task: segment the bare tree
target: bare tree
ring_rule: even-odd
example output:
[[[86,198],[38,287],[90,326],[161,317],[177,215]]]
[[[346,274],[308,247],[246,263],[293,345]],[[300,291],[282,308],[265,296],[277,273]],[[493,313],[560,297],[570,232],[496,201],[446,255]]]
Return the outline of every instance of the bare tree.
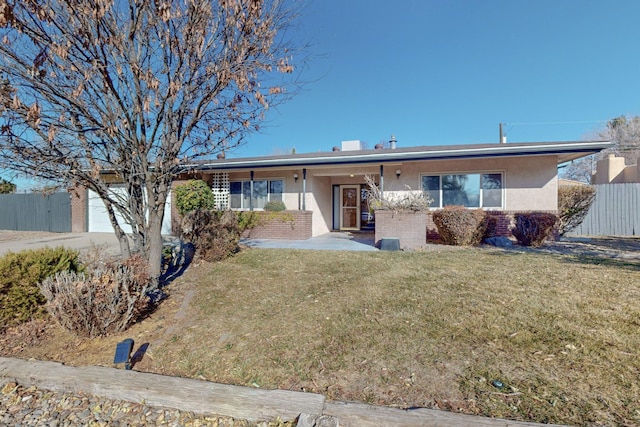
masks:
[[[637,163],[640,153],[640,117],[637,116],[629,118],[623,115],[613,119],[607,123],[607,128],[600,134],[604,138],[610,140],[615,144],[614,148],[607,151],[607,153],[612,152],[619,156],[625,157],[625,163],[628,165]]]
[[[590,183],[593,172],[594,172],[596,159],[595,154],[590,156],[584,157],[573,161],[564,168],[561,173],[562,177],[568,179],[586,183]]]
[[[637,116],[629,118],[623,115],[609,121],[604,129],[598,132],[597,138],[608,140],[614,143],[613,147],[600,152],[594,155],[582,158],[571,162],[562,172],[562,177],[587,183],[591,183],[591,176],[595,169],[596,162],[601,159],[612,153],[625,158],[625,163],[628,165],[637,163],[640,156],[640,117]]]
[[[128,256],[132,248],[116,217],[118,211],[131,227],[134,247],[148,259],[152,276],[159,276],[162,248],[161,227],[165,205],[172,181],[182,162],[206,158],[226,148],[242,143],[247,134],[257,131],[268,107],[288,98],[296,84],[292,63],[295,43],[285,37],[296,11],[281,0],[0,0],[0,166],[70,185],[80,185],[95,191],[104,202],[124,256]],[[115,174],[126,192],[122,197],[110,190],[109,181]]]

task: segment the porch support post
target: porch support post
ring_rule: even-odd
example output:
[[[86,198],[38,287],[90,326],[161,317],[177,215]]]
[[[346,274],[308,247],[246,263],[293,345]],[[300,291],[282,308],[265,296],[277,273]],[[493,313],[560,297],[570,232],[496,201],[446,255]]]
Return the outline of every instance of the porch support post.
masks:
[[[254,188],[254,172],[252,169],[250,172],[250,193],[249,210],[252,211],[253,211]]]
[[[305,211],[306,209],[306,168],[303,168],[303,176],[302,203],[302,210]]]
[[[384,194],[384,166],[382,165],[380,165],[380,181],[379,183],[380,193],[382,197]]]

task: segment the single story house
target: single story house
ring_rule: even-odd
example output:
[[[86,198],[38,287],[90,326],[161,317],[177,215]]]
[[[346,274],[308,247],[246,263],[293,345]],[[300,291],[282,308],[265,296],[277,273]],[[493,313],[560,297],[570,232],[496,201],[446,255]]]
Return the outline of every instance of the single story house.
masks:
[[[333,151],[245,158],[222,158],[185,164],[173,186],[190,179],[203,179],[212,187],[218,209],[261,211],[269,200],[283,201],[292,220],[274,227],[258,227],[252,236],[266,238],[303,239],[339,230],[376,230],[376,218],[369,209],[365,176],[372,177],[384,194],[392,197],[410,189],[427,191],[433,199],[431,210],[452,204],[484,209],[503,219],[499,224],[499,232],[506,235],[513,214],[521,212],[557,212],[558,165],[611,147],[611,142],[601,141],[478,144],[441,146],[396,147],[393,138],[391,148],[363,149],[360,141],[344,141],[341,147],[334,147]],[[100,199],[88,192],[72,199],[72,231],[112,231]],[[178,215],[175,207],[167,206],[164,233],[176,229]]]
[[[558,165],[609,148],[611,143],[603,141],[475,144],[471,145],[405,147],[395,148],[393,137],[391,148],[362,149],[361,141],[344,141],[341,148],[334,147],[333,151],[247,158],[223,158],[184,165],[184,173],[176,179],[175,186],[190,178],[199,178],[209,183],[215,196],[217,207],[221,209],[246,210],[261,210],[269,200],[283,201],[287,210],[298,215],[296,227],[285,227],[257,230],[257,237],[303,239],[339,230],[354,231],[375,229],[375,216],[369,211],[365,175],[372,177],[384,194],[392,197],[410,189],[427,191],[433,199],[431,210],[453,204],[486,210],[508,220],[502,222],[502,234],[508,233],[508,221],[515,213],[532,211],[557,213]]]

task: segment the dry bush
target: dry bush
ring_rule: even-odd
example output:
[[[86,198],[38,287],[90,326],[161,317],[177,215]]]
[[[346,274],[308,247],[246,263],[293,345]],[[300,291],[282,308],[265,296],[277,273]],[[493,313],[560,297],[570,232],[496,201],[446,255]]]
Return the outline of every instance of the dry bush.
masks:
[[[485,224],[486,222],[486,228],[482,237],[482,241],[483,240],[490,238],[496,237],[498,228],[498,220],[495,216],[487,214],[486,217]]]
[[[197,210],[187,213],[183,218],[180,233],[180,238],[185,241],[194,245],[200,257],[208,261],[218,261],[227,258],[231,256],[239,251],[239,242],[241,234],[243,230],[239,223],[238,216],[235,212],[228,210],[223,211],[207,210]]]
[[[540,247],[553,231],[557,220],[557,216],[549,213],[527,213],[525,214],[517,214],[515,217],[515,226],[512,230],[513,235],[521,245],[526,246]]]
[[[469,209],[463,206],[445,206],[447,207],[433,213],[433,220],[444,243],[450,245],[462,246],[475,245],[479,244],[482,240],[488,225],[487,216],[485,212],[479,209]]]
[[[46,307],[52,317],[68,330],[80,336],[89,337],[102,336],[125,330],[150,308],[150,300],[147,294],[151,283],[146,260],[140,255],[136,255],[122,262],[112,261],[107,262],[86,273],[62,272],[46,279],[40,285],[40,290],[47,300]]]
[[[402,192],[387,192],[385,195],[380,188],[376,185],[374,179],[369,175],[365,175],[364,180],[368,187],[367,191],[370,208],[376,210],[388,210],[399,211],[403,210],[410,211],[427,211],[433,200],[429,194],[423,191],[412,190],[409,186],[406,186],[406,190]]]
[[[558,233],[562,235],[574,229],[581,224],[595,199],[596,191],[593,186],[583,185],[573,185],[571,186],[562,186],[558,188]]]

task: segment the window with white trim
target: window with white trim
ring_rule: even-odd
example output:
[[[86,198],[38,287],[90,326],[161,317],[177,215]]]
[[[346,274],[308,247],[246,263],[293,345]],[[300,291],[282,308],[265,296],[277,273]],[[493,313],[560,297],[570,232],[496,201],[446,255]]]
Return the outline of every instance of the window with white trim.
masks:
[[[253,199],[251,193],[251,181],[232,181],[229,183],[230,187],[230,209],[247,210],[251,208],[256,209],[263,209],[265,205],[268,201],[283,201],[283,180],[253,180]]]
[[[471,208],[503,208],[503,173],[494,173],[462,174],[424,175],[421,178],[422,190],[428,193],[434,199],[430,206],[433,208],[440,208],[449,205],[459,205]]]

